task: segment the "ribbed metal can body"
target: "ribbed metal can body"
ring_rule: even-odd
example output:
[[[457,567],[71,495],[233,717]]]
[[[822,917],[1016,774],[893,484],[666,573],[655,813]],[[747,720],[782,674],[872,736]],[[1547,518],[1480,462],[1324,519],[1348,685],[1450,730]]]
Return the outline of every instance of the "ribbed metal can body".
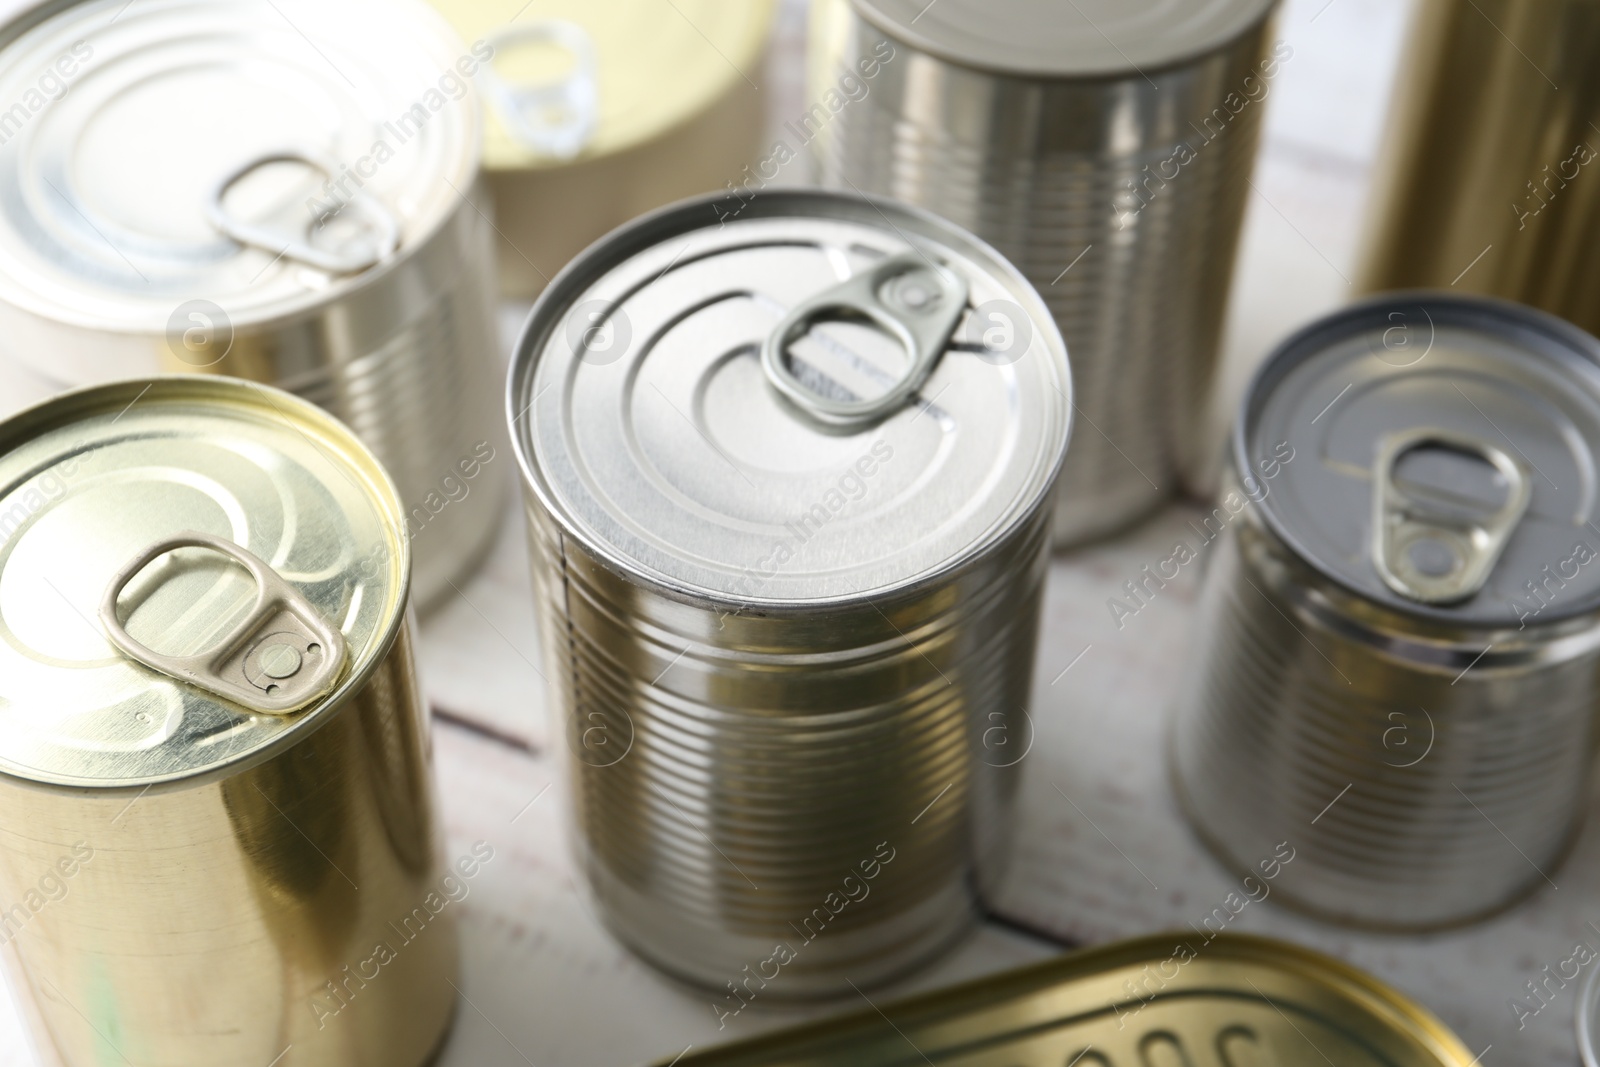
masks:
[[[1219,540],[1200,608],[1195,692],[1178,714],[1171,755],[1185,806],[1195,829],[1232,868],[1249,873],[1284,841],[1297,852],[1273,887],[1288,902],[1336,920],[1374,927],[1416,929],[1453,925],[1491,913],[1548,884],[1581,822],[1597,740],[1596,695],[1600,690],[1600,624],[1592,618],[1550,634],[1421,632],[1402,619],[1363,612],[1294,562],[1268,532],[1247,523]]]
[[[1021,269],[1044,297],[1072,353],[1080,419],[1058,492],[1055,539],[1060,548],[1108,535],[1147,514],[1180,488],[1182,458],[1194,448],[1209,396],[1261,117],[1286,45],[1269,52],[1267,4],[1245,30],[1204,54],[1115,74],[1049,77],[997,71],[931,54],[862,16],[853,0],[822,0],[813,16],[810,97],[820,103],[796,124],[814,143],[824,186],[891,196],[934,210],[991,242]],[[836,113],[821,103],[842,86],[858,89]]]
[[[1038,300],[994,252],[936,218],[889,202],[795,192],[757,196],[737,221],[719,222],[720,200],[691,201],[623,229],[579,258],[536,305],[512,369],[510,408],[525,476],[541,636],[563,737],[577,851],[602,918],[622,941],[665,970],[711,988],[720,1019],[752,1000],[825,996],[893,978],[949,946],[973,921],[981,894],[995,886],[1009,853],[1012,803],[1032,732],[1027,713],[1049,541],[1049,496],[1070,421],[1065,353]],[[851,375],[894,363],[850,309],[919,328],[941,315],[929,378],[909,400],[891,396],[870,420],[831,426],[765,376],[759,346],[812,313],[844,308],[849,321],[820,320],[789,354],[799,380],[826,397],[850,396]],[[963,348],[957,323],[994,298],[1039,321],[1025,354]],[[586,355],[578,337],[631,331],[632,345]],[[920,311],[895,319],[896,292]]]
[[[162,376],[66,393],[0,424],[0,608],[7,636],[0,662],[0,954],[43,1063],[58,1067],[121,1063],[142,1067],[329,1067],[377,1063],[419,1067],[440,1047],[454,1017],[458,904],[472,888],[466,867],[444,865],[424,704],[416,675],[408,610],[409,554],[393,482],[345,426],[290,394],[215,376]],[[493,851],[463,857],[475,873]]]
[[[352,426],[390,469],[408,513],[419,608],[435,603],[489,550],[509,493],[504,434],[496,417],[499,367],[493,225],[479,170],[478,101],[458,72],[478,60],[424,4],[329,9],[312,3],[285,15],[252,0],[132,11],[103,34],[85,28],[116,12],[86,0],[33,9],[0,31],[0,49],[12,83],[57,54],[74,61],[71,89],[22,136],[0,143],[0,184],[15,191],[55,181],[51,197],[10,196],[0,220],[0,353],[63,389],[165,372],[229,375],[276,386],[312,400]],[[145,124],[179,139],[229,108],[271,118],[238,125],[234,140],[169,151],[155,143],[119,167],[80,162],[106,151],[107,131]],[[354,32],[372,47],[352,50],[335,70],[314,49],[348,48]],[[194,64],[193,41],[202,41],[228,62]],[[276,32],[293,17],[309,36],[289,41]],[[73,178],[40,178],[65,157]],[[85,221],[107,236],[89,245],[80,240]],[[385,22],[377,37],[350,28],[370,25],[368,14]],[[171,72],[168,85],[144,70]],[[447,78],[460,99],[439,92]]]
[[[1406,61],[1399,74],[1357,287],[1365,291],[1445,287],[1523,302],[1556,314],[1592,332],[1600,331],[1600,316],[1592,296],[1600,282],[1600,257],[1591,236],[1600,217],[1600,133],[1600,76],[1593,59],[1600,47],[1600,8],[1586,0],[1498,0],[1465,7],[1447,0],[1423,0],[1413,16]]]
[[[1600,453],[1600,342],[1561,320],[1518,304],[1420,291],[1359,304],[1305,327],[1270,356],[1245,395],[1224,499],[1205,523],[1211,554],[1195,628],[1194,685],[1180,700],[1169,741],[1177,788],[1194,829],[1228,866],[1244,873],[1292,849],[1275,887],[1285,900],[1327,918],[1373,928],[1419,930],[1472,922],[1555,882],[1556,871],[1585,814],[1600,726],[1600,525],[1595,522],[1595,456]]]

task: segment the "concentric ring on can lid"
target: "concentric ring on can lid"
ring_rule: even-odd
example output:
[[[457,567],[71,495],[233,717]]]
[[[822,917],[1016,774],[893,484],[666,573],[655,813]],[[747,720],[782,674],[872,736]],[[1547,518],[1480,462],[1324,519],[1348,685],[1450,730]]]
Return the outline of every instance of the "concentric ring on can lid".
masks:
[[[1581,987],[1576,1008],[1576,1027],[1579,1049],[1584,1067],[1600,1067],[1600,966],[1592,966]]]
[[[293,315],[365,283],[442,224],[477,174],[479,105],[457,63],[478,64],[438,14],[416,0],[90,0],[38,8],[0,32],[0,102],[0,132],[0,299],[45,319],[110,331],[181,335],[198,320],[219,331]],[[174,369],[202,365],[174,343]],[[199,350],[211,362],[225,350],[209,343]]]
[[[1019,76],[1066,77],[1134,75],[1184,61],[1224,47],[1260,23],[1274,8],[1278,0],[1074,0],[934,0],[850,0],[863,17],[890,37],[952,63]]]
[[[1380,297],[1327,317],[1287,339],[1265,363],[1249,388],[1234,436],[1234,463],[1269,526],[1313,567],[1340,585],[1398,612],[1452,623],[1520,628],[1557,621],[1600,609],[1600,341],[1554,317],[1518,304],[1421,291]],[[1488,569],[1475,578],[1473,563]]]
[[[513,360],[509,413],[523,471],[546,508],[582,543],[621,572],[685,595],[738,605],[799,606],[850,600],[915,586],[975,556],[1036,512],[1053,486],[1069,432],[1072,407],[1065,347],[1036,291],[990,247],[933,215],[890,202],[815,191],[758,194],[733,218],[720,200],[693,200],[638,220],[594,246],[559,275],[535,307]],[[801,388],[848,403],[888,392],[911,363],[899,342],[865,321],[822,319],[789,348],[794,380],[780,393],[763,362],[763,347],[793,313],[826,308],[845,283],[901,264],[882,280],[882,299],[949,318],[954,335],[926,332],[940,347],[930,375],[907,402],[876,421],[831,423],[790,400]]]
[[[0,773],[33,783],[73,787],[136,787],[194,781],[265,758],[323,723],[365,679],[388,650],[404,617],[410,558],[397,496],[381,466],[344,426],[310,404],[274,389],[224,378],[174,376],[150,381],[121,382],[65,394],[0,423]],[[289,714],[261,712],[138,662],[111,641],[98,612],[117,575],[150,548],[190,534],[207,535],[258,557],[296,594],[311,619],[343,634],[345,664],[314,703]],[[189,547],[165,554],[136,572],[118,600],[118,619],[134,642],[165,657],[211,654],[248,618],[279,622],[279,616],[251,615],[257,584],[247,570],[217,551]],[[242,673],[264,692],[295,677],[323,652],[268,624],[251,634]]]

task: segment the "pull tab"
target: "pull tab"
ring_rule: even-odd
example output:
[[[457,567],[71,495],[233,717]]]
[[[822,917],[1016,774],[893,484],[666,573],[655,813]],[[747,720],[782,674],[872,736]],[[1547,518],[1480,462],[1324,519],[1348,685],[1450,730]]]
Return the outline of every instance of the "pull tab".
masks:
[[[593,38],[582,26],[566,20],[550,19],[524,26],[503,28],[488,38],[496,53],[524,43],[549,43],[564,49],[573,56],[573,69],[558,80],[543,83],[511,85],[488,62],[479,71],[485,91],[508,131],[525,146],[537,152],[560,159],[569,159],[577,155],[591,139],[599,117],[598,67]]]
[[[101,622],[109,639],[128,657],[167,676],[190,683],[255,711],[283,715],[300,709],[331,691],[342,670],[347,652],[343,635],[322,618],[301,594],[258,557],[232,542],[197,532],[186,532],[153,544],[128,563],[111,580],[100,609]],[[184,547],[204,547],[233,558],[248,570],[257,584],[257,597],[248,617],[210,652],[190,657],[160,655],[132,638],[117,615],[117,599],[132,578],[162,554]]]
[[[316,220],[319,225],[346,209],[353,209],[367,218],[378,229],[378,240],[364,255],[345,256],[315,247],[306,240],[286,236],[269,228],[238,220],[228,213],[224,201],[231,187],[258,168],[272,163],[295,162],[303,164],[333,179],[338,168],[332,160],[308,149],[292,148],[268,152],[247,160],[216,183],[206,207],[207,219],[218,231],[242,244],[292,259],[332,274],[351,274],[366,270],[392,255],[399,246],[400,225],[392,213],[376,198],[361,192],[339,204]]]
[[[809,299],[792,309],[765,341],[762,354],[763,369],[772,385],[797,406],[824,422],[845,426],[872,421],[898,410],[923,385],[945,351],[966,308],[969,287],[964,279],[944,265],[934,265],[917,252],[894,255],[844,282]],[[802,383],[789,368],[784,354],[788,346],[828,312],[842,312],[869,320],[901,342],[911,359],[905,374],[884,395],[868,400],[844,400],[819,394]]]
[[[1451,604],[1475,595],[1485,584],[1513,532],[1527,511],[1531,496],[1531,481],[1525,464],[1487,442],[1437,429],[1421,428],[1386,438],[1374,466],[1374,566],[1387,585],[1402,596],[1426,604]],[[1472,515],[1466,507],[1456,508],[1406,495],[1394,484],[1394,469],[1402,457],[1429,443],[1487,461],[1506,479],[1507,500],[1489,516]]]

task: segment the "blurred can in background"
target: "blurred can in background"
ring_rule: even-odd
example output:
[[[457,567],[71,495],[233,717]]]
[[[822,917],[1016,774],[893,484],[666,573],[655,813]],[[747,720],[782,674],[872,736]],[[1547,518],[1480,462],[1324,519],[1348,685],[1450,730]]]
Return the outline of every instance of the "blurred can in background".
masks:
[[[128,5],[122,0],[41,4],[0,31],[0,352],[64,387],[171,371],[233,375],[280,386],[327,408],[354,428],[392,472],[407,510],[419,603],[434,601],[484,553],[498,527],[509,479],[504,467],[482,467],[505,448],[494,417],[497,367],[491,227],[478,188],[479,114],[469,81],[482,61],[422,2],[361,0],[332,5],[300,0],[200,0]]]
[[[526,484],[538,609],[547,664],[568,745],[577,850],[605,922],[625,942],[661,968],[717,990],[718,1017],[737,1014],[750,999],[828,995],[898,975],[947,946],[972,924],[976,895],[993,889],[1008,853],[1014,794],[1032,733],[1027,714],[1048,545],[1049,499],[1070,430],[1070,382],[1064,347],[1038,294],[995,251],[946,222],[898,204],[820,192],[761,192],[729,221],[715,198],[675,206],[619,230],[575,260],[536,304],[513,361],[508,409]],[[978,330],[982,309],[1002,309],[1020,324],[1008,347],[987,347]]]
[[[499,275],[505,296],[531,300],[573,256],[617,226],[667,203],[745,182],[746,168],[757,164],[764,118],[762,66],[777,0],[675,0],[671,3],[629,3],[622,0],[534,0],[519,10],[486,0],[432,0],[465,40],[484,41],[493,57],[478,74],[486,105],[484,164],[499,226]]]
[[[1148,513],[1179,489],[1181,458],[1197,446],[1210,391],[1262,111],[1289,46],[1267,47],[1272,0],[1209,0],[1205,3],[1105,0],[1064,5],[1046,0],[818,0],[812,19],[811,109],[794,123],[816,146],[823,185],[845,191],[890,195],[932,209],[983,237],[1016,263],[1045,297],[1072,353],[1079,422],[1056,502],[1056,544],[1065,548],[1111,533]],[[997,318],[990,329],[1012,328]]]
[[[1248,391],[1233,441],[1233,486],[1205,525],[1220,542],[1202,594],[1194,686],[1180,708],[1171,749],[1180,790],[1194,828],[1230,866],[1246,871],[1286,843],[1297,855],[1275,886],[1285,899],[1329,918],[1374,927],[1417,929],[1454,924],[1485,915],[1546,884],[1578,828],[1588,796],[1600,682],[1600,342],[1544,312],[1482,298],[1420,293],[1365,303],[1306,327],[1269,358]]]
[[[1600,124],[1600,8],[1588,0],[1484,0],[1464,5],[1452,0],[1420,0],[1395,95],[1358,287],[1368,291],[1414,288],[1450,288],[1523,302],[1558,315],[1592,332],[1600,332],[1600,252],[1593,237],[1600,225]]]
[[[315,406],[269,388],[219,377],[175,376],[99,386],[63,395],[0,423],[0,831],[0,948],[43,1063],[71,1067],[117,1063],[171,1067],[348,1067],[353,1064],[421,1065],[441,1043],[454,1012],[454,874],[441,867],[424,707],[415,678],[408,625],[409,554],[399,502],[381,466],[347,429]]]

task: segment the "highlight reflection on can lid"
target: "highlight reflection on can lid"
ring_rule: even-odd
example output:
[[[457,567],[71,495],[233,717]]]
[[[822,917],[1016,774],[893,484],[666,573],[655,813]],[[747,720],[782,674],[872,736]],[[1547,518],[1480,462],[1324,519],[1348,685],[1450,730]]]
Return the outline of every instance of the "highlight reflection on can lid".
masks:
[[[204,302],[211,318],[237,326],[287,315],[336,298],[437,227],[469,187],[478,167],[478,103],[456,63],[478,64],[434,11],[411,0],[139,0],[92,0],[30,12],[0,33],[0,109],[20,100],[0,125],[0,298],[39,316],[104,330],[161,334],[184,301]]]
[[[1266,18],[1278,0],[1078,0],[1065,4],[1055,0],[879,0],[852,0],[857,10],[881,32],[949,62],[1018,76],[1061,77],[1132,75],[1199,56],[1228,44]]]
[[[124,382],[66,394],[0,423],[0,773],[40,784],[131,788],[190,779],[263,758],[318,725],[324,713],[338,706],[385,654],[403,616],[410,564],[397,497],[381,467],[340,422],[286,393],[229,379],[178,377]]]
[[[1065,348],[1035,290],[987,245],[929,214],[886,202],[815,192],[763,193],[721,224],[712,199],[678,205],[619,230],[573,263],[535,307],[514,363],[509,407],[520,456],[534,489],[575,537],[623,571],[687,594],[741,604],[815,604],[908,587],[975,556],[1036,510],[1052,486],[1066,443],[1072,409]]]
[[[1470,625],[1519,627],[1550,622],[1600,609],[1600,342],[1552,316],[1510,303],[1429,293],[1386,296],[1330,316],[1285,341],[1252,382],[1235,435],[1235,462],[1270,526],[1311,566],[1358,594],[1405,614]],[[1263,479],[1261,465],[1286,443],[1294,455],[1277,478]]]

